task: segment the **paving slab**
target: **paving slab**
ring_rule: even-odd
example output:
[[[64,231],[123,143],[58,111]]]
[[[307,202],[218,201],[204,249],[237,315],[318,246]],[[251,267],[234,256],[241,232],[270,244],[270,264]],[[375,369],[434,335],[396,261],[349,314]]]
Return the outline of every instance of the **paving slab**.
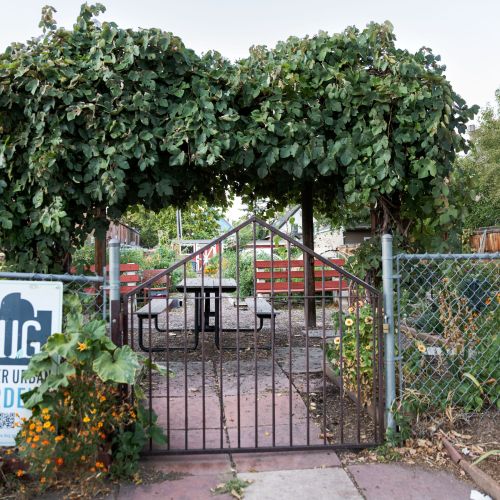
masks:
[[[309,338],[318,338],[322,339],[323,337],[326,339],[330,339],[336,336],[338,336],[338,332],[331,329],[326,328],[324,332],[322,328],[307,329],[306,331],[305,327],[302,331],[305,336],[306,332]]]
[[[302,452],[293,451],[289,452],[244,453],[237,453],[233,454],[233,460],[235,464],[237,472],[257,472],[268,471],[291,470],[320,468],[333,467],[339,467],[341,464],[337,454],[333,451],[308,451]]]
[[[220,428],[221,415],[220,402],[218,397],[214,396],[207,396],[203,399],[201,396],[187,397],[187,429],[202,429],[204,420],[206,429],[212,428]],[[179,429],[186,429],[186,399],[181,397],[176,397],[172,398],[152,398],[152,407],[158,417],[158,423],[162,428]]]
[[[407,500],[466,500],[470,499],[471,486],[464,482],[457,479],[452,475],[443,471],[430,471],[420,467],[395,464],[364,464],[347,467],[367,500],[392,500],[396,498],[403,498]]]
[[[270,425],[258,425],[257,438],[258,447],[284,446],[286,447],[290,446],[290,428],[289,424],[275,425],[275,442],[273,446],[273,427]],[[292,444],[296,446],[309,444],[314,445],[323,445],[324,441],[320,438],[321,432],[320,428],[311,420],[309,423],[309,443],[307,443],[307,420],[303,420],[292,423]],[[255,448],[255,427],[240,427],[240,446]],[[227,429],[229,438],[230,446],[234,448],[238,447],[238,428],[231,427]]]
[[[300,395],[293,388],[292,393],[284,392],[278,392],[273,397],[272,393],[259,393],[256,400],[255,394],[243,394],[239,399],[240,415],[240,426],[245,427],[255,426],[255,412],[257,404],[258,418],[258,425],[271,425],[273,421],[273,407],[274,411],[275,424],[281,424],[288,423],[290,416],[290,401],[291,403],[291,411],[293,420],[307,419],[307,409]],[[228,427],[233,427],[237,426],[238,418],[238,400],[237,396],[227,396],[223,398],[226,421]]]
[[[252,473],[237,473],[240,479],[253,481],[245,490],[245,500],[274,500],[284,498],[296,499],[333,500],[363,500],[361,496],[345,471],[340,467],[319,469],[274,471],[268,471]]]
[[[156,470],[166,473],[177,473],[195,476],[229,474],[232,472],[230,458],[228,454],[224,453],[218,454],[196,455],[182,455],[162,456],[145,458],[143,462],[145,466],[151,465]]]
[[[318,347],[311,347],[307,350],[302,347],[292,347],[292,366],[291,373],[312,373],[323,372],[323,350]],[[287,347],[280,348],[276,349],[278,362],[282,368],[286,373],[290,373],[289,362],[289,348]],[[309,361],[309,366],[307,366],[307,358]]]
[[[203,430],[199,429],[188,429],[187,432],[183,429],[173,429],[168,433],[165,431],[169,444],[162,445],[154,444],[153,445],[154,450],[182,450],[221,449],[221,436],[220,429],[205,429],[205,434],[203,437]],[[225,431],[222,432],[222,447],[226,448],[228,445]],[[187,435],[187,447],[186,444],[186,433]]]
[[[226,482],[230,477],[222,477],[219,475],[206,475],[204,476],[190,476],[175,480],[171,480],[153,484],[138,486],[124,486],[120,488],[117,498],[121,500],[148,500],[151,498],[156,498],[164,500],[210,500],[214,499],[221,500],[227,500],[233,497],[228,494],[215,494],[210,491],[222,482]]]

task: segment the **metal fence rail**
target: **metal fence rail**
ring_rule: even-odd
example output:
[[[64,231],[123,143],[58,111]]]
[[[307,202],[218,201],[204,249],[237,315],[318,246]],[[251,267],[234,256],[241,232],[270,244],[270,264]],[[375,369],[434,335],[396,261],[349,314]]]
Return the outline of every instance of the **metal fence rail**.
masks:
[[[414,398],[420,406],[419,410],[431,417],[445,414],[450,418],[465,417],[478,414],[488,409],[500,407],[500,387],[498,383],[500,376],[500,253],[488,254],[427,254],[415,255],[401,254],[396,256],[398,356],[399,362],[399,397]]]
[[[64,294],[72,293],[78,295],[82,303],[84,314],[89,317],[97,314],[101,315],[105,319],[107,315],[107,305],[105,281],[103,277],[99,276],[81,276],[66,274],[51,274],[33,273],[11,272],[0,272],[0,280],[49,281],[59,281],[63,282],[63,286]]]

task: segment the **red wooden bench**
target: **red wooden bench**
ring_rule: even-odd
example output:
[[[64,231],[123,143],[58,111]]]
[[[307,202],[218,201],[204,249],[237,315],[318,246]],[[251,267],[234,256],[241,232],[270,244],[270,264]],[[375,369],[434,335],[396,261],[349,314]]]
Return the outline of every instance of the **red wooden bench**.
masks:
[[[262,294],[283,294],[288,293],[289,289],[292,293],[304,292],[304,260],[292,259],[294,260],[259,260],[255,261],[256,292]],[[316,293],[348,290],[348,282],[340,278],[340,273],[336,270],[327,266],[319,260],[314,260],[315,269],[314,273]],[[340,267],[346,263],[343,259],[328,259],[334,264]]]
[[[134,263],[128,263],[126,264],[120,264],[120,294],[124,294],[130,291],[135,287],[141,282],[141,278],[139,272],[139,265]],[[85,268],[86,272],[96,273],[95,266],[96,265],[92,265]],[[85,292],[90,293],[97,293],[94,287],[86,289],[85,288]],[[109,266],[106,266],[106,270],[109,280]],[[76,273],[76,268],[72,268],[71,271],[73,274]],[[100,275],[102,271],[96,274]]]

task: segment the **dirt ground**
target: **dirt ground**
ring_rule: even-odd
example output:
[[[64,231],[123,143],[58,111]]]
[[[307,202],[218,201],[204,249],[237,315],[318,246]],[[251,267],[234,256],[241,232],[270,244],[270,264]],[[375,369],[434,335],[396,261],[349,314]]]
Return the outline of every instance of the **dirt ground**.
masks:
[[[374,449],[367,449],[359,452],[347,451],[339,452],[339,457],[344,465],[363,463],[398,461],[408,464],[413,464],[435,469],[447,470],[462,479],[466,478],[465,472],[452,462],[442,444],[441,436],[445,436],[462,455],[465,459],[471,463],[489,450],[500,450],[500,438],[499,411],[492,410],[470,420],[466,422],[455,423],[454,428],[442,430],[427,438],[417,438],[408,440],[404,446],[392,448],[385,446]],[[500,483],[500,457],[492,455],[476,465],[480,469],[490,475],[494,480]]]

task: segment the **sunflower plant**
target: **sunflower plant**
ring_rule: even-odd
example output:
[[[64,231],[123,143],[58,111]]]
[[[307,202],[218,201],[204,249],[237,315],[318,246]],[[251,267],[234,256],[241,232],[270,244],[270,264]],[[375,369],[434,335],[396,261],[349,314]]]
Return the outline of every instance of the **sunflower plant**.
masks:
[[[52,335],[39,353],[32,358],[23,378],[40,377],[44,379],[41,385],[22,395],[25,407],[32,410],[31,418],[23,420],[16,442],[20,457],[26,466],[18,475],[28,475],[38,481],[42,489],[55,484],[65,477],[85,479],[87,483],[90,479],[109,477],[132,477],[137,471],[139,454],[149,438],[159,443],[165,442],[160,428],[155,425],[156,419],[154,415],[151,420],[141,404],[142,396],[139,384],[143,366],[148,362],[127,346],[117,347],[107,335],[105,322],[100,320],[85,321],[81,311],[81,305],[77,298],[70,298],[67,304],[65,332]],[[125,383],[134,397],[128,399]],[[158,366],[151,367],[160,371]]]
[[[373,367],[374,333],[374,321],[371,305],[363,301],[359,301],[349,307],[347,312],[335,311],[333,315],[334,330],[339,334],[327,346],[327,356],[335,375],[342,376],[344,390],[353,392],[357,397],[358,391],[358,375],[360,388],[360,402],[367,405],[373,398]],[[358,360],[358,344],[359,346],[359,363]]]

